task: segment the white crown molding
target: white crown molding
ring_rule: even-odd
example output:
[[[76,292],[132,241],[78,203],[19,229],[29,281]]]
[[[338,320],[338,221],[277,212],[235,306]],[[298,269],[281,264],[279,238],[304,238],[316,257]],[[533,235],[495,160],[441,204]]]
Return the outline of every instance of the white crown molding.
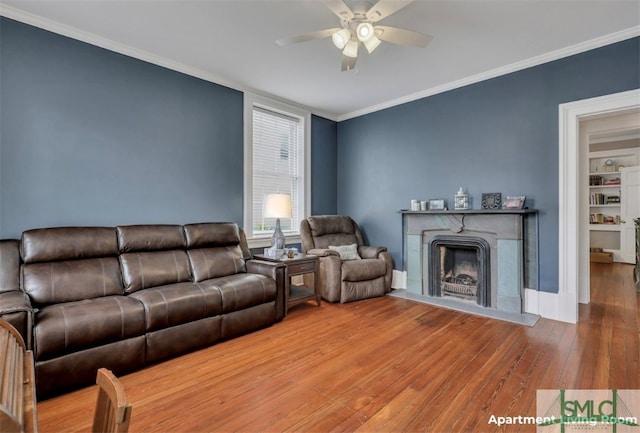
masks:
[[[0,15],[14,20],[102,48],[172,70],[210,82],[243,92],[249,92],[292,105],[333,121],[337,121],[337,116],[332,113],[323,112],[252,88],[235,81],[178,62],[91,33],[36,15],[0,3]]]
[[[46,18],[25,12],[10,6],[0,4],[0,15],[33,26],[115,52],[121,54],[183,73],[228,87],[237,90],[242,90],[238,84],[204,71],[184,65],[154,54],[87,32],[78,29]]]
[[[542,64],[635,37],[640,36],[640,25],[528,59],[428,89],[348,113],[338,114],[327,112],[304,106],[288,100],[249,87],[240,83],[145,51],[51,20],[0,3],[0,15],[18,21],[74,39],[169,69],[243,92],[249,92],[297,106],[310,112],[315,115],[334,121],[339,122],[431,96]]]
[[[339,122],[413,101],[424,98],[497,77],[529,68],[591,50],[635,37],[640,36],[640,25],[601,37],[590,40],[518,62],[461,79],[405,96],[349,113],[338,115],[336,120]]]

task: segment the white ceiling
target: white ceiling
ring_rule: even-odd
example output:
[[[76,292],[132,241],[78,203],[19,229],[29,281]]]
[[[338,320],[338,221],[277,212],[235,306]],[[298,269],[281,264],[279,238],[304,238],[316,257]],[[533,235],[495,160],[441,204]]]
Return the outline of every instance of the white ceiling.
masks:
[[[346,119],[400,103],[640,35],[640,0],[441,0],[418,0],[380,22],[432,35],[432,43],[425,49],[405,47],[384,43],[370,55],[362,49],[355,71],[340,72],[341,54],[329,38],[283,47],[276,45],[276,39],[339,26],[338,18],[320,1],[178,0],[77,0],[69,1],[49,0],[31,1],[0,0],[0,13],[5,16],[244,91],[253,91],[286,100],[311,109],[314,113],[336,120]]]

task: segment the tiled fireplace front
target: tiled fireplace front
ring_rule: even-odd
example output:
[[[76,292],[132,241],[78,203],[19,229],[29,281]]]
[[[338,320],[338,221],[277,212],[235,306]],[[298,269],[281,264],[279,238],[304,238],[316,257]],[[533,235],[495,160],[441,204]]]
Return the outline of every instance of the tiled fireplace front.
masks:
[[[404,263],[407,274],[407,290],[423,296],[466,300],[487,308],[510,313],[523,313],[524,288],[537,289],[537,212],[532,210],[490,211],[439,211],[413,212],[403,211],[404,241]]]

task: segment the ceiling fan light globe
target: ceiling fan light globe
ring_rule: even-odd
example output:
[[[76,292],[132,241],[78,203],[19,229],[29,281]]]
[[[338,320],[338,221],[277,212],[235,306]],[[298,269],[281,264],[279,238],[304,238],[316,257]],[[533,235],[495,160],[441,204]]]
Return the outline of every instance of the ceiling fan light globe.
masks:
[[[356,33],[358,38],[361,42],[365,42],[369,40],[373,37],[374,37],[374,29],[371,23],[365,22],[363,22],[358,25],[356,29]]]
[[[381,40],[374,36],[369,39],[368,40],[363,42],[368,52],[368,53],[372,53],[380,44]]]
[[[358,42],[354,40],[350,40],[346,45],[343,51],[343,54],[348,57],[356,58],[358,55],[358,47],[359,43]]]
[[[332,40],[335,46],[339,49],[343,50],[351,38],[351,34],[349,30],[344,28],[332,34]]]

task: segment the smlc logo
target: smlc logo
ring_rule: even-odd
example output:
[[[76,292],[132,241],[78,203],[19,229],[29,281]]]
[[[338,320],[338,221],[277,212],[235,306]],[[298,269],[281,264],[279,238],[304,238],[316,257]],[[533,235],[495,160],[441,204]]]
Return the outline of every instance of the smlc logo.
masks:
[[[640,433],[638,421],[640,416],[640,390],[538,390],[537,397],[537,413],[544,421],[538,424],[537,431],[546,433],[557,432],[591,432],[596,431],[617,433],[628,432]]]

